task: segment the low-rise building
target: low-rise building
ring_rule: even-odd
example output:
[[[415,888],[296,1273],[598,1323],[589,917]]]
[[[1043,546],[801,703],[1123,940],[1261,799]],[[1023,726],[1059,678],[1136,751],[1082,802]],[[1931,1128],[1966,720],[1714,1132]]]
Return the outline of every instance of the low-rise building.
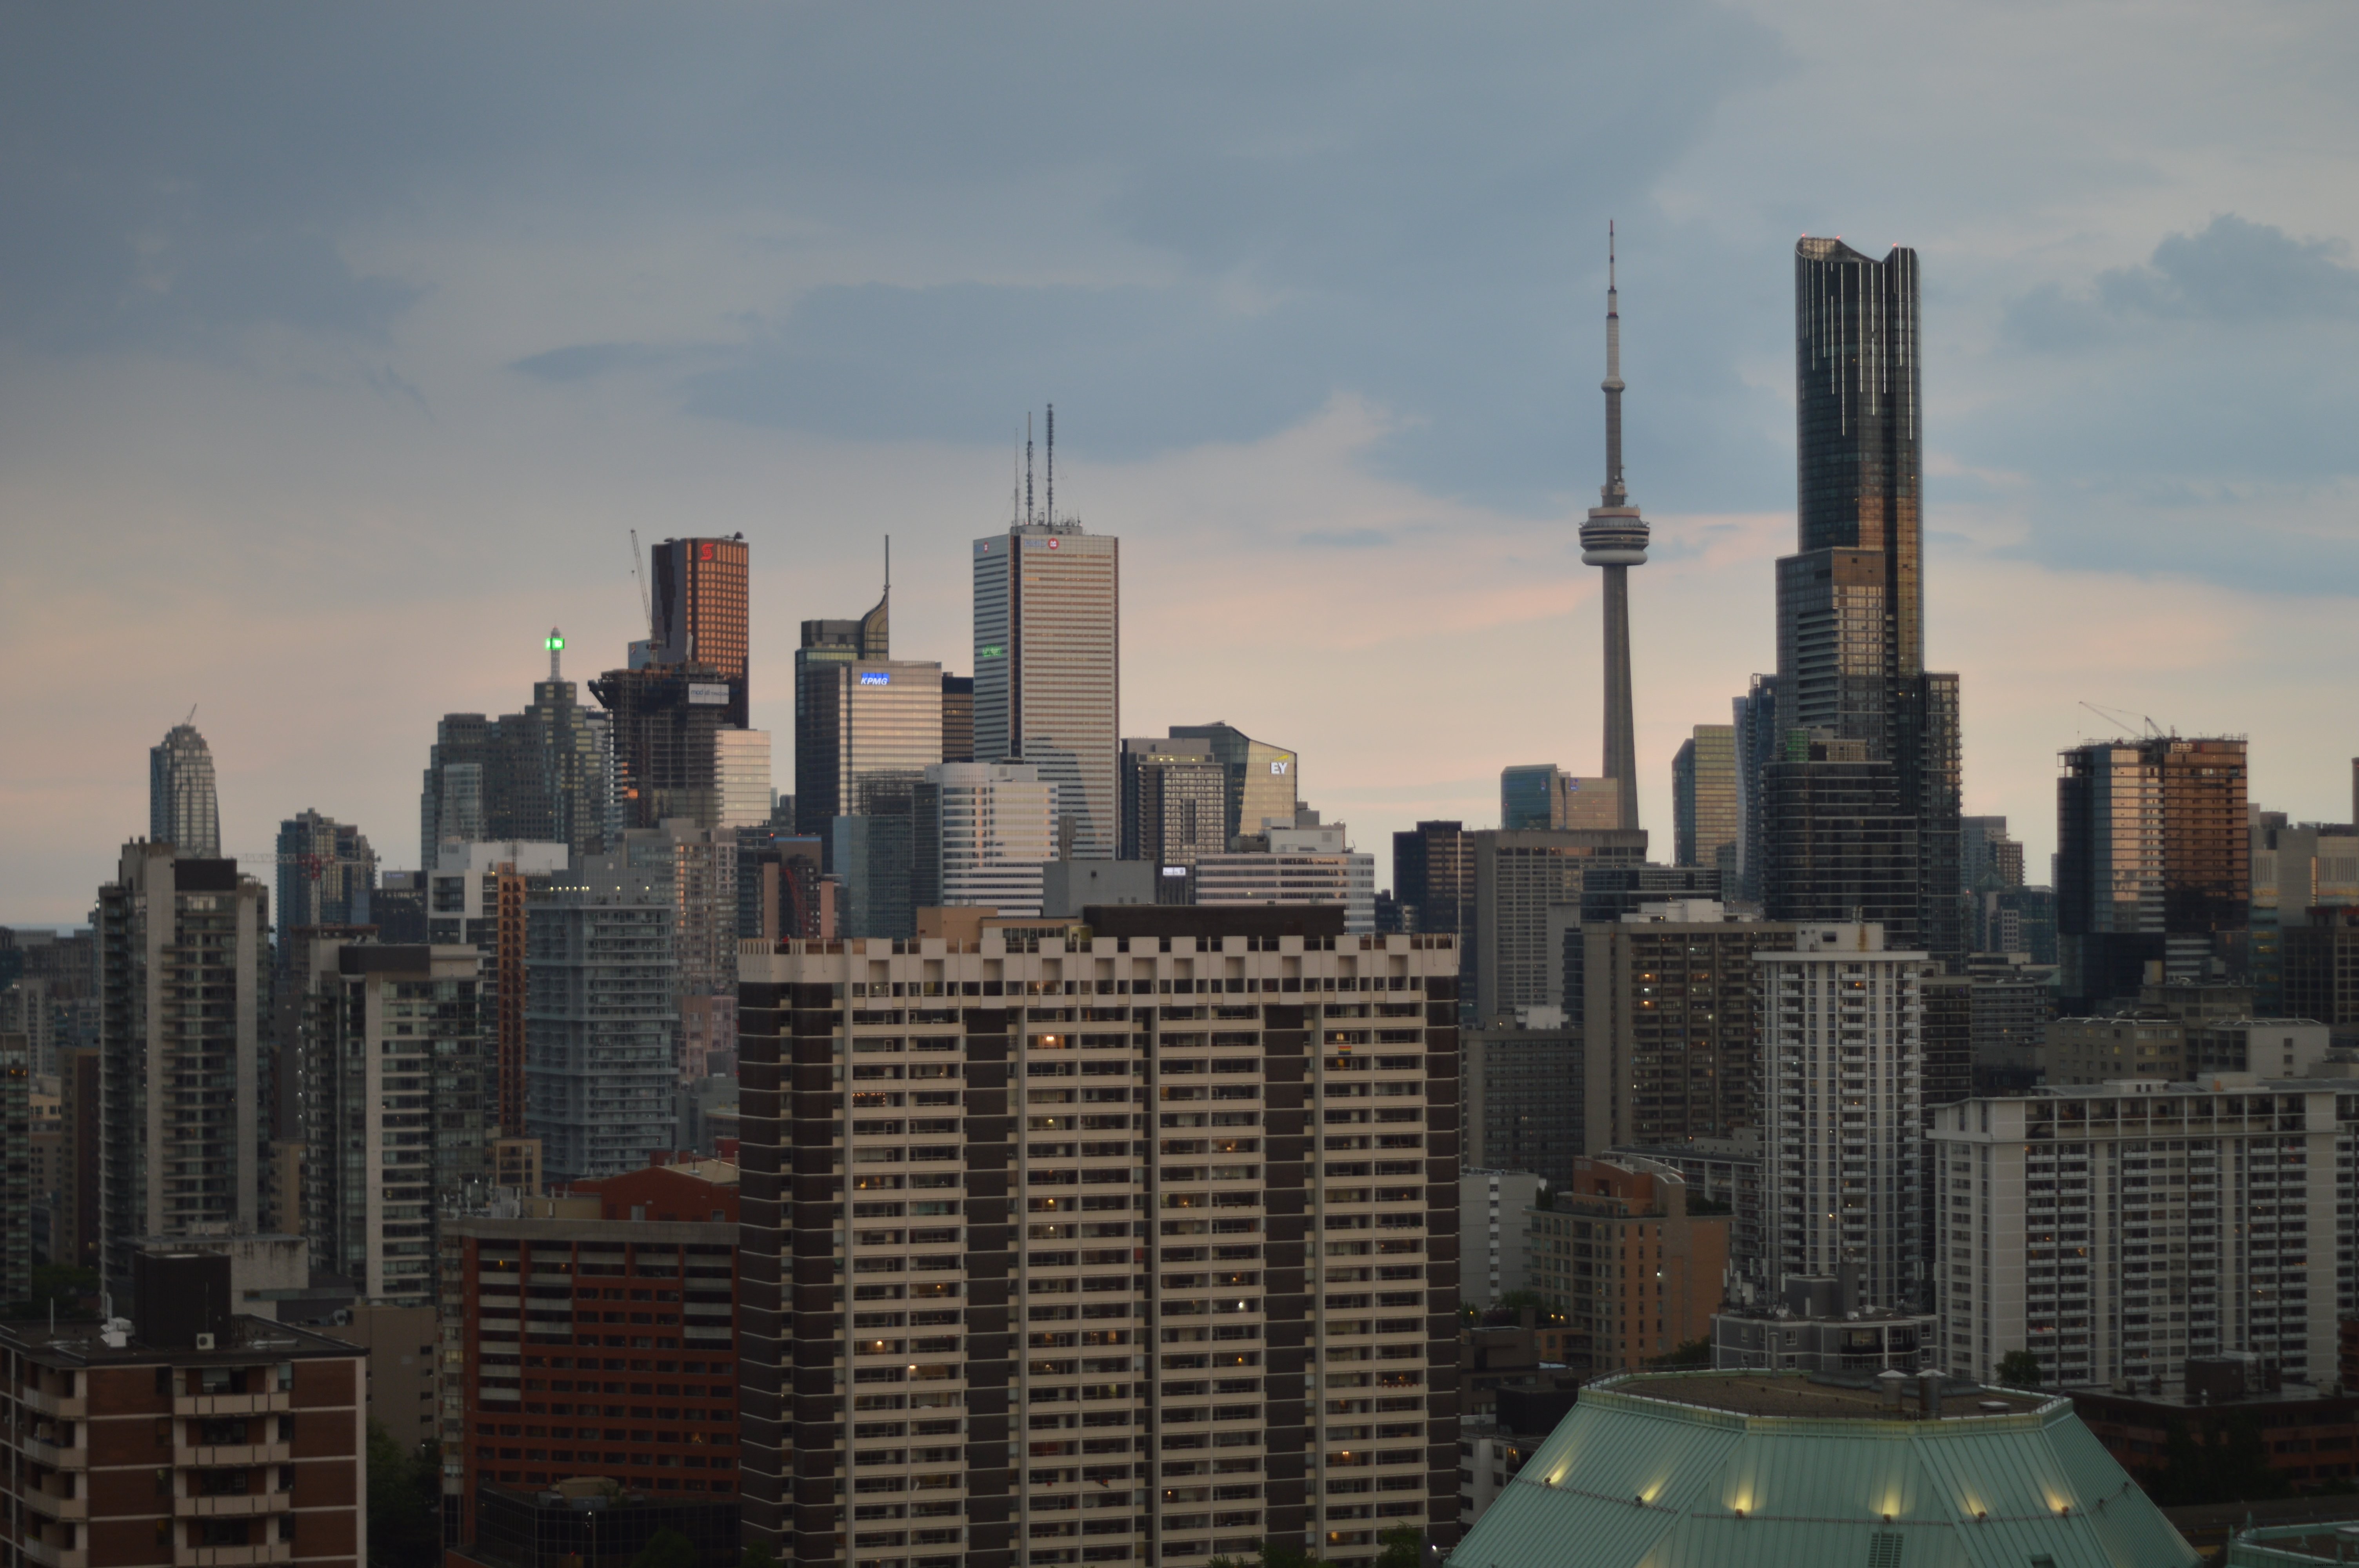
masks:
[[[1911,1373],[1936,1368],[1939,1320],[1933,1314],[1860,1308],[1852,1296],[1848,1276],[1828,1279],[1788,1278],[1777,1305],[1718,1313],[1712,1318],[1712,1366],[1719,1369],[1760,1369],[1862,1377],[1890,1370]]]
[[[1671,1168],[1645,1160],[1610,1161],[1585,1157],[1576,1162],[1571,1183],[1550,1195],[1550,1207],[1527,1210],[1531,1278],[1545,1307],[1567,1319],[1566,1363],[1574,1370],[1593,1373],[1632,1368],[1710,1335],[1712,1313],[1721,1303],[1727,1264],[1730,1221],[1726,1216],[1693,1217],[1688,1212],[1686,1182]]]
[[[658,1498],[697,1503],[738,1491],[737,1240],[738,1195],[735,1167],[699,1161],[576,1184],[571,1196],[504,1203],[503,1211],[446,1220],[441,1235],[440,1352],[442,1358],[446,1510],[459,1541],[476,1539],[478,1486],[487,1480],[530,1496],[569,1478],[595,1476]]]
[[[1462,1420],[1459,1447],[1460,1522],[1462,1530],[1471,1528],[1516,1478],[1523,1465],[1576,1405],[1578,1390],[1501,1388],[1492,1411]]]
[[[2173,1429],[2183,1429],[2201,1447],[2211,1448],[2230,1424],[2248,1422],[2256,1430],[2267,1463],[2303,1490],[2351,1480],[2359,1470],[2359,1391],[2282,1380],[2255,1357],[2190,1357],[2183,1376],[2125,1387],[2067,1390],[2080,1416],[2117,1461],[2133,1473],[2148,1475],[2164,1467]]]
[[[129,1251],[132,1317],[95,1324],[0,1323],[0,1563],[53,1568],[277,1564],[354,1568],[366,1560],[364,1353],[321,1333],[229,1312],[229,1260],[221,1254],[155,1254]]]
[[[1691,1216],[1728,1215],[1731,1220],[1727,1294],[1731,1300],[1753,1300],[1767,1292],[1763,1237],[1762,1159],[1758,1130],[1748,1129],[1728,1139],[1697,1138],[1675,1144],[1616,1146],[1603,1152],[1609,1161],[1648,1160],[1675,1170],[1688,1184],[1687,1206]]]

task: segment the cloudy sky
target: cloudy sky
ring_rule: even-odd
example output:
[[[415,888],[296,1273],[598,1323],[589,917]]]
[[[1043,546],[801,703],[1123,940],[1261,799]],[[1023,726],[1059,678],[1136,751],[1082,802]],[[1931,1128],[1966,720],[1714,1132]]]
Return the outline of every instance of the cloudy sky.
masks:
[[[1573,538],[1600,479],[1601,298],[1606,221],[1620,223],[1631,481],[1658,544],[1634,585],[1644,816],[1669,849],[1670,753],[1773,659],[1771,562],[1792,546],[1791,243],[1805,232],[1919,249],[1927,297],[1929,658],[1963,676],[1968,810],[2008,814],[2038,868],[2052,846],[2055,752],[2110,726],[2084,700],[2192,732],[2249,733],[2256,799],[2309,818],[2349,818],[2359,509],[2359,17],[2346,3],[1559,4],[1522,5],[30,5],[0,11],[0,633],[13,676],[0,703],[0,922],[79,921],[124,838],[146,830],[146,750],[192,707],[217,758],[227,849],[266,850],[278,819],[306,806],[362,825],[389,866],[415,865],[418,783],[438,714],[520,707],[558,623],[576,676],[617,661],[637,617],[627,536],[744,531],[755,547],[755,711],[790,780],[788,673],[799,620],[864,609],[893,535],[897,654],[970,664],[965,541],[1003,524],[1025,411],[1058,405],[1061,503],[1125,543],[1125,730],[1223,718],[1300,752],[1305,794],[1389,868],[1387,834],[1422,816],[1495,822],[1498,768],[1543,760],[1594,773],[1599,753],[1598,590]]]

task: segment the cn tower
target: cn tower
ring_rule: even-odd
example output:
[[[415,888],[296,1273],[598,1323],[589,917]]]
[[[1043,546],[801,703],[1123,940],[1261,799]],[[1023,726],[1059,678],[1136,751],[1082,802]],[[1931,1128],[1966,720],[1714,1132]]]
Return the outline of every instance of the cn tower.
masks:
[[[1591,509],[1580,532],[1583,563],[1603,568],[1604,574],[1604,707],[1603,775],[1615,781],[1618,828],[1637,829],[1638,822],[1630,644],[1627,568],[1645,562],[1649,532],[1636,507],[1629,505],[1623,475],[1618,299],[1615,285],[1614,227],[1609,222],[1609,280],[1606,319],[1606,377],[1602,384],[1605,398],[1606,481],[1601,491],[1602,506]]]

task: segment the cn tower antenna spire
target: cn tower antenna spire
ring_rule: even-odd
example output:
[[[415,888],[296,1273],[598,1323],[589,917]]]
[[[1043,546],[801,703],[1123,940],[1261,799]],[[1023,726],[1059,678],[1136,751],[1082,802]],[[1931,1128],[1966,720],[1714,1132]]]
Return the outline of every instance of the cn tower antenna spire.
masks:
[[[1621,399],[1625,385],[1619,371],[1619,323],[1614,223],[1609,219],[1609,281],[1606,314],[1606,377],[1602,384],[1606,402],[1606,481],[1600,493],[1605,507],[1620,507],[1628,504],[1623,470]]]
[[[1584,563],[1603,568],[1604,696],[1603,777],[1612,781],[1616,795],[1616,825],[1623,829],[1637,830],[1636,770],[1629,624],[1628,568],[1645,563],[1650,530],[1629,501],[1624,478],[1621,400],[1625,386],[1619,370],[1619,321],[1614,225],[1609,220],[1609,275],[1606,318],[1606,376],[1602,385],[1606,401],[1606,481],[1601,488],[1601,505],[1591,510],[1580,532]]]

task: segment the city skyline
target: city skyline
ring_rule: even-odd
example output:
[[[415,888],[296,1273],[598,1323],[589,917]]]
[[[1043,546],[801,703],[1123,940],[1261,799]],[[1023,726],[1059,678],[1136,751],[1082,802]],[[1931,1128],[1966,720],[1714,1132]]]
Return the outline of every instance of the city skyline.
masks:
[[[1669,822],[1670,754],[1774,654],[1763,576],[1794,535],[1783,254],[1797,231],[1911,243],[1926,261],[1928,648],[1964,678],[1965,810],[2006,814],[2044,881],[2059,752],[2116,733],[2078,702],[2152,714],[2183,734],[2248,733],[2254,802],[2303,819],[2343,819],[2351,742],[2333,727],[2332,630],[2349,617],[2348,337],[2359,285],[2340,236],[2359,234],[2344,157],[2352,109],[2305,70],[2289,70],[2251,126],[2169,87],[2341,58],[2337,29],[2291,19],[2264,39],[2201,19],[2064,95],[2007,70],[1966,11],[1930,10],[1903,37],[1865,38],[1830,5],[1765,21],[1736,9],[1612,23],[1504,14],[1475,48],[1426,57],[1446,100],[1492,105],[1442,156],[1538,149],[1451,207],[1455,273],[1392,249],[1385,216],[1440,176],[1396,149],[1434,130],[1422,99],[1352,107],[1329,155],[1279,153],[1288,85],[1245,83],[1234,133],[1176,158],[1147,114],[1105,102],[1114,135],[1090,151],[1016,153],[984,189],[1055,190],[1021,227],[931,201],[944,173],[900,136],[822,176],[800,151],[653,193],[643,173],[364,150],[352,131],[404,110],[373,97],[336,114],[248,93],[310,160],[250,168],[218,115],[174,135],[103,91],[72,112],[34,93],[16,109],[30,168],[60,168],[76,114],[121,117],[93,185],[117,194],[92,224],[36,222],[53,260],[1,324],[18,442],[0,493],[0,525],[28,548],[7,633],[22,661],[81,672],[10,696],[14,765],[0,773],[0,921],[72,924],[139,813],[136,759],[194,704],[217,766],[224,852],[264,850],[276,823],[310,807],[399,849],[435,716],[511,710],[531,684],[540,628],[562,624],[588,672],[640,634],[626,530],[749,537],[755,726],[785,734],[795,622],[870,599],[877,537],[902,540],[900,651],[957,668],[969,643],[962,546],[997,517],[1022,407],[1062,404],[1068,498],[1127,547],[1123,733],[1215,715],[1295,745],[1364,848],[1422,817],[1488,821],[1499,767],[1548,756],[1584,772],[1597,732],[1597,590],[1571,538],[1593,483],[1594,232],[1613,212],[1646,302],[1631,319],[1629,463],[1657,541],[1633,610],[1642,820]],[[522,168],[582,233],[564,291],[467,212]],[[1577,68],[1613,49],[1636,92],[1672,92],[1679,129],[1529,99],[1530,71]],[[214,38],[104,44],[69,29],[45,39],[61,80],[147,81],[151,48],[210,54]],[[1138,81],[1118,32],[1042,36],[1009,28],[1093,87]],[[115,235],[157,229],[168,259],[140,297],[89,293],[62,276],[117,277]],[[1564,670],[1561,697],[1457,679],[1446,655],[1478,635],[1502,669]],[[1868,148],[1846,135],[1864,95],[1883,102],[1918,70],[1907,133]],[[855,372],[833,412],[780,388],[821,350]],[[1320,690],[1396,685],[1400,700],[1305,702],[1265,676],[1277,665]],[[1442,717],[1406,759],[1372,719],[1408,703]],[[734,182],[772,166],[788,193],[769,217],[740,220]],[[710,154],[728,110],[767,114],[724,92],[722,109],[648,159]],[[460,124],[498,147],[519,146],[506,113],[462,94]],[[1306,199],[1300,215],[1252,217],[1208,185]],[[2058,59],[2111,36],[2094,11],[2059,18]],[[1363,61],[1421,43],[1411,24],[1389,22],[1353,46]],[[135,195],[177,169],[195,207],[165,214]],[[582,40],[582,80],[604,81],[625,38]],[[917,351],[940,356],[925,395],[893,400]],[[364,174],[332,204],[308,180],[341,159]],[[422,191],[434,221],[406,228],[393,189]],[[408,89],[434,71],[410,41],[393,52]],[[802,215],[847,235],[838,254],[798,237]],[[1147,215],[1158,205],[1200,211],[1199,234]],[[1990,81],[2038,114],[1992,114]],[[745,245],[778,246],[782,264],[746,272]],[[1307,245],[1320,225],[1374,243]],[[940,234],[908,238],[917,200]]]

